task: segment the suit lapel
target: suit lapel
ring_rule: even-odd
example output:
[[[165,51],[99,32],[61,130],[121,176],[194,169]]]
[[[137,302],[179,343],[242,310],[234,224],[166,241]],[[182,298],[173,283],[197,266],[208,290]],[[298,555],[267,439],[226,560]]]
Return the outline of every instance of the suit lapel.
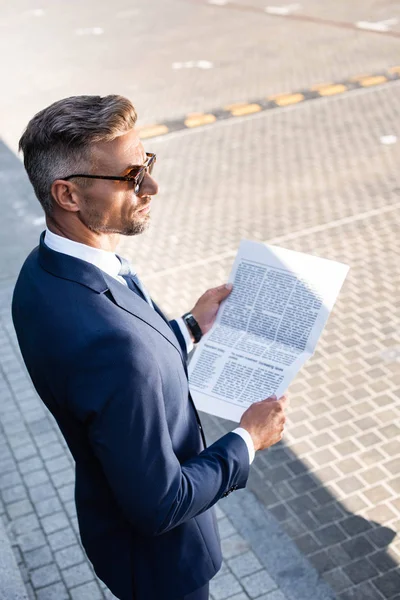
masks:
[[[117,305],[121,308],[137,317],[159,332],[160,334],[172,344],[182,357],[182,352],[178,341],[176,337],[165,318],[159,310],[157,312],[149,304],[127,287],[117,281],[112,277],[104,273],[104,279],[108,285],[108,289]]]
[[[139,318],[161,334],[179,353],[182,358],[182,353],[179,343],[165,318],[158,308],[158,313],[141,298],[127,287],[97,267],[90,263],[72,256],[51,250],[44,242],[44,233],[41,234],[39,249],[39,261],[42,268],[58,277],[76,282],[87,287],[96,293],[101,294],[109,291],[115,303],[123,309]]]

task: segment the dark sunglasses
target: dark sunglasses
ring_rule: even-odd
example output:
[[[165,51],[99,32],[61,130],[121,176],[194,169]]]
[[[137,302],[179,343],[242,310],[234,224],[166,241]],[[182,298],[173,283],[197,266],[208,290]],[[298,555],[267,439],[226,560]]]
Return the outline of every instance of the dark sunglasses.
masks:
[[[61,178],[66,181],[78,177],[84,178],[97,179],[133,182],[134,184],[134,190],[135,194],[138,194],[145,175],[147,173],[151,174],[156,160],[156,154],[152,153],[146,153],[147,158],[144,165],[132,167],[126,176],[107,176],[87,174],[74,174]]]

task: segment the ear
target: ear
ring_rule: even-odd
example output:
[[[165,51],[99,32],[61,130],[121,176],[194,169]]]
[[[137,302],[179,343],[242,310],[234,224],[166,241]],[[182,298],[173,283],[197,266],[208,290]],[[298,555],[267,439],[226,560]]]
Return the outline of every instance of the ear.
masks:
[[[76,187],[72,182],[58,179],[53,182],[51,188],[51,194],[55,202],[64,210],[71,212],[78,212],[80,209],[80,202],[79,193]]]

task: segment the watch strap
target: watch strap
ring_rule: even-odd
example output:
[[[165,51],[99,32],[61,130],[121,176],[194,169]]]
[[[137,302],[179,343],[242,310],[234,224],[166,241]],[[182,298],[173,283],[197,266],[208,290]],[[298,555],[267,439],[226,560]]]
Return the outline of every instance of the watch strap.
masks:
[[[189,329],[194,338],[194,342],[197,343],[200,341],[203,335],[200,327],[197,321],[193,315],[191,314],[193,313],[187,312],[189,313],[185,313],[182,317]]]

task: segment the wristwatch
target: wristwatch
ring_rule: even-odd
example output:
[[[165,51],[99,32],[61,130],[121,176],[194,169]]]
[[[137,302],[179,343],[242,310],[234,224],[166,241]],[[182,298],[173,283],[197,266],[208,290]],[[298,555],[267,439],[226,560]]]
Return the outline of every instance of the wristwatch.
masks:
[[[203,335],[200,327],[197,321],[192,314],[193,313],[187,312],[189,313],[185,313],[182,317],[192,335],[194,339],[194,343],[198,343],[201,339]]]

